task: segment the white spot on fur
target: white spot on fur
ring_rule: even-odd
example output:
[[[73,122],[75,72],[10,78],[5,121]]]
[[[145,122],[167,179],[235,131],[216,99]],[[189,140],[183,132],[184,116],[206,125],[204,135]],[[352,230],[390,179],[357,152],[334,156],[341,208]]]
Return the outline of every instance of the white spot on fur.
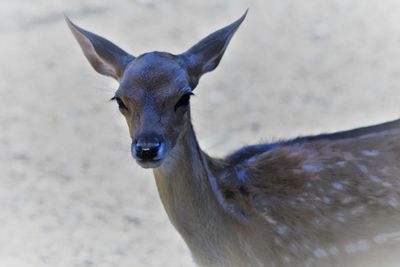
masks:
[[[371,181],[376,182],[382,182],[382,181],[379,177],[372,175],[370,175],[369,178]]]
[[[286,225],[278,225],[276,231],[277,229],[277,232],[281,235],[285,235],[287,234],[289,229],[288,228]]]
[[[357,166],[361,172],[362,172],[366,174],[368,173],[368,169],[367,166],[359,164],[357,164]]]
[[[391,183],[387,182],[383,182],[382,185],[385,187],[392,187],[393,185]]]
[[[375,150],[364,150],[363,149],[362,154],[369,157],[375,157],[379,155],[380,154],[379,151]]]
[[[346,161],[353,161],[355,158],[351,152],[345,152],[344,151],[343,156]]]
[[[389,241],[400,241],[400,232],[395,232],[391,233],[385,233],[377,235],[373,238],[374,242],[381,244],[385,243]]]
[[[315,250],[314,251],[313,253],[315,257],[320,258],[327,257],[328,255],[328,253],[326,252],[327,251],[321,248],[319,248]]]
[[[333,184],[332,182],[332,187],[337,190],[343,190],[344,189],[343,184],[342,184],[338,182],[334,182]]]
[[[346,161],[339,161],[335,163],[336,166],[342,168],[346,167],[347,163]]]
[[[391,207],[396,208],[398,208],[400,204],[398,200],[399,199],[397,199],[394,197],[390,197],[388,201],[388,203]]]
[[[328,197],[324,196],[323,199],[324,203],[329,204],[333,203],[332,202],[332,199]]]
[[[341,222],[345,222],[346,220],[343,213],[337,213],[336,216],[337,221]]]
[[[277,223],[276,220],[275,220],[271,217],[269,215],[263,214],[263,216],[268,223],[275,225]]]
[[[297,200],[300,202],[304,203],[305,201],[306,200],[302,197],[298,197]]]
[[[347,204],[351,203],[354,199],[354,197],[350,196],[345,197],[342,201],[341,200],[342,204]]]
[[[362,205],[363,206],[360,206],[356,208],[355,208],[350,212],[354,215],[360,215],[366,211],[366,206]]]
[[[310,164],[306,163],[308,164],[303,164],[303,168],[305,171],[314,172],[319,172],[323,170],[323,168],[321,164]]]
[[[370,245],[368,241],[364,240],[359,240],[359,241],[352,243],[348,243],[345,247],[345,251],[349,254],[353,254],[358,252],[362,252],[368,250],[370,247]]]

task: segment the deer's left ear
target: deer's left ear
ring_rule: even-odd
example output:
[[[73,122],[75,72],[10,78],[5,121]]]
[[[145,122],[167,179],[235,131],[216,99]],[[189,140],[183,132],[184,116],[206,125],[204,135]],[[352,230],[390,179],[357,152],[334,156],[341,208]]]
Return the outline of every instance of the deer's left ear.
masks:
[[[121,79],[126,66],[130,62],[135,58],[130,55],[116,45],[104,38],[95,34],[85,30],[72,23],[66,16],[65,18],[67,23],[74,36],[78,42],[84,54],[94,69],[101,74],[115,78],[117,80]]]
[[[218,65],[231,39],[245,18],[247,14],[248,10],[247,9],[243,16],[236,21],[229,25],[209,35],[200,41],[188,50],[182,54],[177,56],[182,60],[188,71],[191,81],[191,85],[193,89],[197,85],[198,81],[202,75],[215,69]]]

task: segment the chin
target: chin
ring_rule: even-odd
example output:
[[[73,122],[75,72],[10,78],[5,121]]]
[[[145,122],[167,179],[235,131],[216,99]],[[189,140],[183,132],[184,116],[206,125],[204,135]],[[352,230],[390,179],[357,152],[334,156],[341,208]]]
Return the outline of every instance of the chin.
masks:
[[[163,161],[163,159],[155,160],[151,160],[145,161],[136,159],[136,162],[143,168],[148,169],[152,169],[160,167]]]

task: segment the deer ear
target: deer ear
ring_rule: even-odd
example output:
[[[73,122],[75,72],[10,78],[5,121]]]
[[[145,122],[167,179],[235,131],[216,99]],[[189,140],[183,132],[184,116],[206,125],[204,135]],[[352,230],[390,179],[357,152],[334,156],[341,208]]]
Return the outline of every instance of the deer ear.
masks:
[[[196,86],[200,77],[204,74],[213,70],[217,67],[230,41],[234,34],[241,24],[245,18],[247,14],[248,10],[247,9],[243,16],[231,24],[209,35],[200,41],[188,50],[179,56],[182,60],[186,66],[194,86]]]
[[[113,77],[117,80],[120,80],[123,74],[124,70],[128,63],[132,61],[134,57],[130,55],[117,46],[111,42],[102,37],[90,32],[83,29],[79,27],[73,23],[66,17],[65,18],[67,23],[74,36],[78,42],[84,54],[94,69],[98,72],[104,75]]]

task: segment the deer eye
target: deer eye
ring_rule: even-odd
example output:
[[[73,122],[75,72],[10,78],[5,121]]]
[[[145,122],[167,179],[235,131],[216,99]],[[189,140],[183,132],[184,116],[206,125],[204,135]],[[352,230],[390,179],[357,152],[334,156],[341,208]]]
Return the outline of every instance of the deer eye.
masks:
[[[119,109],[123,110],[127,110],[127,108],[123,102],[119,97],[114,97],[110,100],[115,100],[117,102]]]
[[[193,94],[194,93],[186,93],[182,95],[182,96],[176,104],[174,108],[175,112],[179,107],[185,106],[188,106],[190,98]]]

